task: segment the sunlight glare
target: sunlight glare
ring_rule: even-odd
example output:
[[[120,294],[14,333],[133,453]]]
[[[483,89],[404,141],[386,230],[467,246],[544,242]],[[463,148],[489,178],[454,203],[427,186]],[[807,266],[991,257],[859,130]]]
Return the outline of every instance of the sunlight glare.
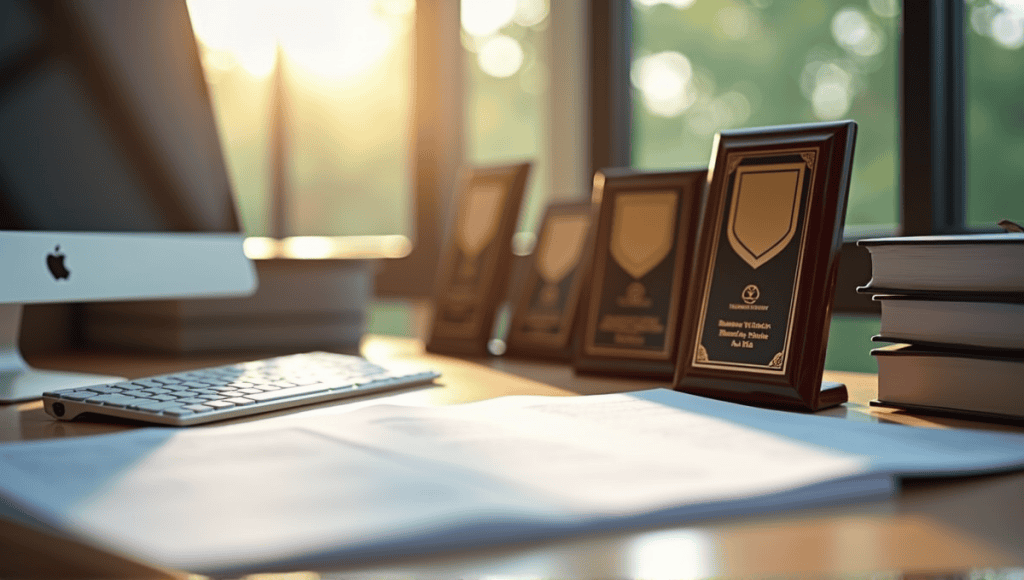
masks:
[[[517,8],[517,0],[461,0],[461,21],[463,29],[468,33],[475,36],[488,36],[497,32],[512,22],[516,14]]]
[[[1005,48],[1012,49],[1017,49],[1024,46],[1024,22],[1020,16],[1010,11],[1000,11],[993,19],[990,26],[992,38]]]
[[[222,67],[230,62],[235,62],[255,78],[266,77],[273,69],[276,58],[276,35],[269,25],[266,10],[272,4],[266,1],[246,3],[239,0],[224,0],[217,2],[206,0],[189,0],[187,3],[195,34],[214,55],[207,58]]]
[[[714,575],[712,546],[707,534],[695,531],[649,532],[631,541],[627,552],[629,560],[628,576],[656,579],[669,578],[675,579],[686,578],[706,578]]]
[[[333,0],[289,0],[289,9],[279,20],[279,37],[286,54],[302,67],[318,76],[335,79],[344,79],[356,76],[366,71],[383,58],[393,41],[392,29],[374,13],[370,2],[337,2]]]
[[[837,43],[845,49],[858,55],[866,57],[873,56],[881,52],[884,47],[884,40],[881,32],[862,12],[855,8],[845,8],[836,13],[831,24],[831,30]]]
[[[646,106],[653,114],[664,117],[675,117],[690,107],[696,99],[696,93],[691,82],[693,74],[692,67],[688,58],[677,51],[666,51],[642,57],[634,61],[631,73],[631,81],[641,92]]]
[[[195,34],[210,51],[227,53],[250,74],[257,77],[267,76],[273,68],[277,43],[281,44],[290,61],[318,76],[331,79],[347,79],[365,72],[381,60],[395,41],[398,27],[392,20],[408,18],[415,4],[413,0],[390,0],[380,5],[380,16],[375,11],[375,4],[370,0],[341,2],[324,0],[187,0]]]
[[[400,17],[411,16],[415,9],[415,0],[378,0],[377,5],[386,15],[393,17]]]
[[[635,3],[648,8],[660,4],[665,4],[680,9],[684,9],[688,8],[693,4],[695,0],[634,0]]]
[[[507,78],[518,72],[524,62],[524,52],[519,42],[512,38],[504,35],[497,35],[488,39],[481,45],[477,55],[478,63],[482,71],[491,76],[499,78]]]
[[[535,26],[543,22],[547,17],[549,13],[549,9],[548,0],[518,0],[516,12],[514,19],[519,26],[530,27]]]
[[[833,120],[838,119],[844,115],[850,108],[850,96],[845,86],[836,82],[826,82],[817,85],[812,98],[812,102],[815,113],[818,118],[824,120]]]

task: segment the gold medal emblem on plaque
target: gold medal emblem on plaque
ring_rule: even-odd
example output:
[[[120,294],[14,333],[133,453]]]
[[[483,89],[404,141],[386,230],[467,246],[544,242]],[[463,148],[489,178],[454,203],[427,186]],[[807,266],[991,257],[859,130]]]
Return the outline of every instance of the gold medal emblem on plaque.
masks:
[[[749,265],[755,269],[768,262],[786,248],[796,233],[804,175],[810,163],[788,163],[737,167],[735,177],[727,227],[727,236],[732,249]]]
[[[499,223],[500,213],[506,188],[497,183],[486,183],[472,188],[463,206],[458,225],[457,243],[465,258],[459,272],[460,276],[466,280],[476,275],[476,260],[478,256],[496,234]]]
[[[543,233],[542,243],[537,252],[536,267],[539,274],[545,283],[540,295],[542,304],[546,306],[554,306],[559,298],[558,283],[576,266],[584,249],[587,229],[590,224],[590,217],[586,215],[564,215],[551,217],[547,228]]]
[[[669,192],[619,194],[616,198],[613,221],[610,234],[609,251],[616,262],[635,280],[639,280],[664,260],[674,246],[678,194]],[[630,297],[624,297],[629,303],[638,305],[647,303],[644,296],[645,288],[638,282],[630,284],[631,292]]]

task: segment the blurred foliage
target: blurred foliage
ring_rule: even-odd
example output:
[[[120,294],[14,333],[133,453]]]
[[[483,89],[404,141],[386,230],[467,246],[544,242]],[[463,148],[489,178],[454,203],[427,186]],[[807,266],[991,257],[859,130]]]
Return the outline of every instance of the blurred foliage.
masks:
[[[819,2],[697,0],[684,9],[667,4],[634,3],[633,18],[634,61],[633,76],[634,122],[633,165],[645,168],[665,168],[708,164],[714,132],[721,129],[810,122],[839,118],[856,120],[858,131],[847,224],[896,224],[896,50],[897,16],[878,15],[868,3],[831,0]],[[685,56],[692,71],[688,89],[692,102],[676,116],[659,116],[648,106],[649,94],[659,88],[640,76],[638,66],[644,57],[671,50]],[[842,92],[832,102],[816,108],[814,99],[828,93],[815,92],[825,83],[834,83]],[[867,34],[875,34],[874,45],[863,51],[855,44]],[[839,14],[853,7],[854,30]]]
[[[1024,104],[1021,97],[1024,92],[1024,53],[1021,44],[1024,40],[1022,25],[1024,6],[1018,6],[1018,12],[1001,8],[1006,2],[993,3],[987,1],[967,0],[966,64],[967,116],[967,225],[992,227],[999,219],[1024,220]]]

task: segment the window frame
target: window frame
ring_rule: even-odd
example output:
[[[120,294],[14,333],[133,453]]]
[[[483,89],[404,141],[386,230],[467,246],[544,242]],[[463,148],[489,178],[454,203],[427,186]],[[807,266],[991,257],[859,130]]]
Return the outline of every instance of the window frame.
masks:
[[[462,48],[460,40],[461,26],[458,2],[428,2],[416,3],[414,23],[413,89],[409,168],[411,175],[414,231],[412,249],[406,257],[382,259],[375,281],[374,295],[385,298],[426,298],[433,296],[435,271],[441,255],[447,216],[463,159],[463,105],[464,101]]]

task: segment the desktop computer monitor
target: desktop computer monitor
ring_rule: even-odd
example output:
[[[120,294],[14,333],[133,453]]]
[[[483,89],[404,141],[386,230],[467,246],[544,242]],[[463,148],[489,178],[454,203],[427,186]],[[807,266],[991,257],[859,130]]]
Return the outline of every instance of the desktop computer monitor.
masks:
[[[93,384],[110,379],[33,370],[26,366],[17,348],[21,304],[168,297],[236,295],[253,291],[256,273],[243,252],[243,238],[185,1],[87,0],[6,0],[0,4],[0,402],[30,400],[45,391]]]

